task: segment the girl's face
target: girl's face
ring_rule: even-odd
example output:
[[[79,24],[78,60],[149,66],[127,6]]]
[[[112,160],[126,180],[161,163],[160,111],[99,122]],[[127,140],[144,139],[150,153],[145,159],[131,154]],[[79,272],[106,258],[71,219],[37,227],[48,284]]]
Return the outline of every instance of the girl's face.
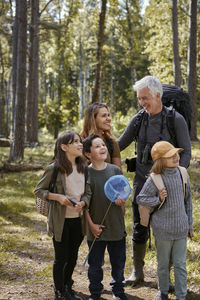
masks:
[[[169,158],[165,158],[165,167],[171,168],[178,167],[179,165],[179,160],[180,158],[178,152],[173,155],[173,156]]]
[[[73,142],[66,145],[67,144],[61,144],[61,147],[63,151],[65,151],[68,158],[69,160],[72,157],[78,157],[82,155],[83,146],[79,136],[75,134]]]
[[[111,126],[110,127],[111,119],[110,114],[106,107],[101,107],[103,108],[99,108],[98,112],[95,119],[97,130],[103,131],[110,130]]]

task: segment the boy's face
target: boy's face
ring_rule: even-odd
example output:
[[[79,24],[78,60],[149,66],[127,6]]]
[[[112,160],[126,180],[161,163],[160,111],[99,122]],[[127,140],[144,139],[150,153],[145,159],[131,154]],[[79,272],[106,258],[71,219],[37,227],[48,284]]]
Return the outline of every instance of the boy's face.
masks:
[[[92,161],[105,161],[107,157],[107,148],[104,142],[101,138],[96,138],[92,141],[92,145],[90,149],[90,153],[86,153],[86,156]]]

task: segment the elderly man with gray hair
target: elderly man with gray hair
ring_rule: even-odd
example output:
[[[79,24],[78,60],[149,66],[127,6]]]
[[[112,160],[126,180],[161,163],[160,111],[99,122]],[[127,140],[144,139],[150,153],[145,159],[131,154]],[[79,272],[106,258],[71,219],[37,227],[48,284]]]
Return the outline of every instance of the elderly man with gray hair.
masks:
[[[137,141],[137,155],[135,169],[135,175],[133,183],[133,196],[132,203],[134,224],[133,225],[133,268],[131,276],[125,281],[125,284],[134,286],[144,281],[144,274],[143,272],[144,260],[146,249],[146,243],[148,239],[148,229],[140,224],[140,217],[136,200],[137,196],[141,190],[145,182],[153,163],[150,152],[153,145],[157,142],[162,140],[170,142],[176,147],[183,148],[184,150],[180,155],[180,165],[188,168],[191,156],[191,149],[190,138],[187,125],[183,116],[177,112],[170,113],[170,109],[164,106],[161,100],[163,92],[162,85],[158,78],[151,76],[146,76],[134,84],[134,89],[137,93],[138,102],[142,108],[130,121],[124,132],[118,140],[120,151],[122,151],[134,141]],[[173,137],[169,126],[169,114],[173,122]]]

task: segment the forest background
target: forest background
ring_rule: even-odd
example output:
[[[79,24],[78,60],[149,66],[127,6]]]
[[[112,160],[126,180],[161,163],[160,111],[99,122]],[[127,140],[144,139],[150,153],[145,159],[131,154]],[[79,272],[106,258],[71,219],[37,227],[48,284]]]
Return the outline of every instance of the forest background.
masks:
[[[199,107],[200,85],[198,71],[200,46],[199,48],[200,31],[198,30],[200,3],[196,0],[151,1],[125,0],[104,0],[100,1],[82,0],[22,0],[18,1],[6,0],[0,0],[1,17],[0,22],[0,136],[10,138],[11,144],[9,161],[23,161],[25,144],[34,145],[38,143],[38,133],[40,129],[46,129],[56,138],[59,132],[76,126],[83,118],[85,109],[90,103],[99,101],[107,103],[110,108],[112,116],[119,120],[119,127],[121,117],[132,114],[138,110],[137,100],[133,87],[134,82],[148,74],[157,76],[162,83],[175,84],[182,87],[189,92],[193,111],[192,119],[191,140],[197,140],[197,124],[199,116]]]
[[[116,137],[120,136],[130,119],[139,109],[133,86],[134,82],[149,74],[157,76],[162,83],[175,84],[189,92],[192,109],[192,124],[190,134],[192,142],[192,158],[189,170],[193,195],[194,215],[194,239],[188,242],[188,300],[200,300],[200,247],[199,243],[200,233],[199,185],[200,147],[199,141],[200,101],[199,61],[200,45],[200,31],[198,27],[200,20],[200,2],[196,0],[143,1],[135,0],[15,0],[0,0],[0,218],[0,299],[53,299],[52,276],[52,264],[53,256],[51,240],[46,236],[45,223],[46,219],[36,212],[33,190],[45,167],[52,158],[55,139],[60,132],[72,129],[81,132],[85,108],[92,102],[106,102],[110,108],[112,119],[112,131]],[[131,300],[152,299],[157,292],[156,277],[156,255],[154,244],[147,252],[145,268],[145,284],[139,288],[126,290]],[[87,253],[86,243],[82,243],[77,269],[75,273],[76,288],[82,299],[87,299],[86,281],[87,276],[85,270],[81,276],[79,270]],[[132,226],[131,199],[126,205],[127,257],[125,273],[126,277],[130,274],[132,263],[132,252],[131,231]],[[105,259],[105,291],[104,300],[113,298],[109,289],[109,261]],[[130,145],[122,154],[122,161],[134,154],[134,145]],[[133,173],[127,173],[123,163],[123,172],[132,184]],[[28,169],[40,169],[36,171],[23,171]]]

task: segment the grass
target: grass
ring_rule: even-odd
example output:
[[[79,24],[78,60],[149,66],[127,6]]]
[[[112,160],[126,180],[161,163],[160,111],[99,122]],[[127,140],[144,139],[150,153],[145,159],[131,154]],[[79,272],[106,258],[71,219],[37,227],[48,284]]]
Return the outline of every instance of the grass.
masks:
[[[37,183],[43,171],[39,171],[15,173],[1,173],[0,176],[0,281],[8,285],[12,284],[16,281],[23,283],[36,284],[40,279],[40,282],[52,282],[52,269],[53,251],[49,251],[50,246],[52,250],[51,240],[46,234],[45,217],[39,215],[36,211],[33,190]],[[200,192],[199,169],[200,163],[200,143],[192,143],[192,159],[189,171],[193,195],[194,215],[194,238],[188,241],[188,254],[187,259],[188,281],[188,285],[191,291],[199,293],[200,279],[200,212],[200,204],[199,200]],[[45,167],[53,157],[54,140],[47,135],[41,137],[43,142],[39,147],[25,149],[25,162],[41,163]],[[126,203],[126,218],[125,218],[127,234],[127,257],[125,273],[128,275],[132,266],[132,218],[131,197]],[[147,254],[145,260],[147,268],[156,267],[156,253],[152,237],[152,248],[147,250]],[[9,158],[9,148],[0,148],[0,166]],[[122,158],[131,157],[135,147],[132,145],[122,152]],[[133,173],[127,173],[125,165],[123,165],[124,174],[132,184]],[[83,249],[83,262],[88,249]],[[45,247],[46,251],[41,251]]]

